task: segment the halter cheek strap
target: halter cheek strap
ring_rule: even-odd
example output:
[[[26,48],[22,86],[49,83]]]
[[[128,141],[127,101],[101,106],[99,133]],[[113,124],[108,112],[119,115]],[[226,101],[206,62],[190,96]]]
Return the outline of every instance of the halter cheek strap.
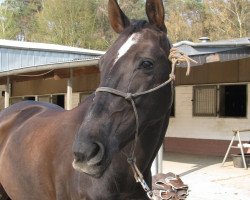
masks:
[[[147,194],[150,199],[154,199],[152,190],[149,187],[145,181],[142,174],[138,168],[136,164],[135,150],[139,135],[139,118],[136,106],[134,100],[136,97],[144,95],[150,93],[154,92],[159,89],[163,87],[171,82],[172,84],[175,79],[175,71],[176,65],[177,65],[182,62],[186,62],[187,64],[187,70],[186,75],[189,75],[190,71],[190,61],[197,63],[182,52],[175,48],[171,48],[169,56],[169,59],[172,63],[172,69],[170,74],[169,75],[169,79],[163,83],[151,89],[142,92],[132,93],[127,93],[108,87],[101,87],[97,88],[95,92],[107,92],[117,96],[123,97],[123,98],[131,103],[134,112],[136,125],[135,135],[135,139],[131,149],[129,155],[126,155],[123,151],[123,154],[127,157],[127,161],[129,164],[134,174],[135,180],[140,183],[144,190]]]

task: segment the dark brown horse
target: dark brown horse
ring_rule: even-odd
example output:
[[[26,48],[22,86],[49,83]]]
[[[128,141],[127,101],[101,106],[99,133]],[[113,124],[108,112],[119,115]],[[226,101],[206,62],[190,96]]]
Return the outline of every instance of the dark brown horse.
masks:
[[[140,92],[149,90],[167,81],[171,70],[171,64],[168,57],[171,46],[166,36],[166,28],[164,22],[164,8],[161,0],[146,0],[146,11],[149,22],[140,20],[131,22],[121,10],[118,5],[116,0],[109,0],[109,19],[112,27],[119,35],[117,40],[100,60],[99,66],[101,75],[100,87],[108,87],[129,94],[126,98],[115,94],[109,91],[105,92],[101,90],[89,96],[86,101],[73,110],[66,111],[54,105],[45,103],[28,101],[15,104],[0,113],[0,188],[5,191],[12,200],[113,200],[149,199],[139,184],[135,182],[131,168],[126,159],[134,143],[136,131],[138,126],[138,139],[135,150],[136,162],[147,183],[151,186],[151,174],[150,170],[152,162],[164,138],[167,129],[172,96],[171,83],[147,94],[135,96],[131,95]],[[138,122],[135,116],[136,111],[138,115]]]

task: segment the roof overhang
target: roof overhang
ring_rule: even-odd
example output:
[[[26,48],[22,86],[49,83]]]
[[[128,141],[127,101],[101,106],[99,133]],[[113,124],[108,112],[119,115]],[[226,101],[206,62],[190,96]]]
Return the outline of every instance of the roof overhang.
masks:
[[[7,77],[9,77],[11,81],[25,81],[37,79],[45,79],[52,78],[57,79],[66,78],[70,77],[70,69],[74,69],[73,72],[73,76],[79,76],[83,74],[98,73],[99,73],[98,63],[99,59],[92,59],[90,60],[81,60],[51,64],[36,66],[25,68],[19,69],[3,72],[0,73],[0,84],[5,84],[7,80]]]

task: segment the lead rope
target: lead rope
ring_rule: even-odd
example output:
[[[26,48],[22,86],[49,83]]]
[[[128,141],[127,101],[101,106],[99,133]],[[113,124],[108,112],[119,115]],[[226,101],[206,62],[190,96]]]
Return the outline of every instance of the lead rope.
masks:
[[[139,96],[153,92],[163,87],[169,83],[174,81],[175,79],[175,71],[176,65],[177,65],[183,62],[187,63],[187,70],[186,75],[189,75],[190,71],[190,62],[198,63],[196,61],[190,58],[181,51],[176,48],[172,48],[171,47],[170,52],[168,59],[172,62],[172,69],[170,74],[169,75],[169,79],[165,82],[151,89],[141,92],[134,93],[134,94],[130,93],[126,93],[112,88],[106,87],[101,87],[97,88],[95,92],[107,92],[124,98],[131,103],[134,112],[136,124],[136,129],[134,142],[131,149],[130,154],[129,156],[122,152],[127,158],[127,162],[128,162],[134,174],[134,179],[135,177],[136,182],[139,182],[149,198],[149,199],[154,200],[155,198],[153,192],[149,187],[146,182],[136,164],[135,150],[139,135],[139,118],[134,99],[135,98]]]

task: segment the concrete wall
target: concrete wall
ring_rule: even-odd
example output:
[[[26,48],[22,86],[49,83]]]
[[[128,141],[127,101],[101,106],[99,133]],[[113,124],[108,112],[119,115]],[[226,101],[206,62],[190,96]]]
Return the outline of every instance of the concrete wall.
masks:
[[[246,129],[246,128],[250,129],[250,83],[248,83],[248,95],[247,100],[248,98],[247,113],[247,118],[234,118],[212,117],[194,117],[192,114],[192,106],[193,90],[193,86],[176,86],[175,111],[175,117],[171,118],[169,126],[167,132],[167,137],[186,138],[204,139],[223,140],[230,140],[232,136],[232,130],[235,129]],[[240,134],[243,140],[250,140],[250,132]]]

